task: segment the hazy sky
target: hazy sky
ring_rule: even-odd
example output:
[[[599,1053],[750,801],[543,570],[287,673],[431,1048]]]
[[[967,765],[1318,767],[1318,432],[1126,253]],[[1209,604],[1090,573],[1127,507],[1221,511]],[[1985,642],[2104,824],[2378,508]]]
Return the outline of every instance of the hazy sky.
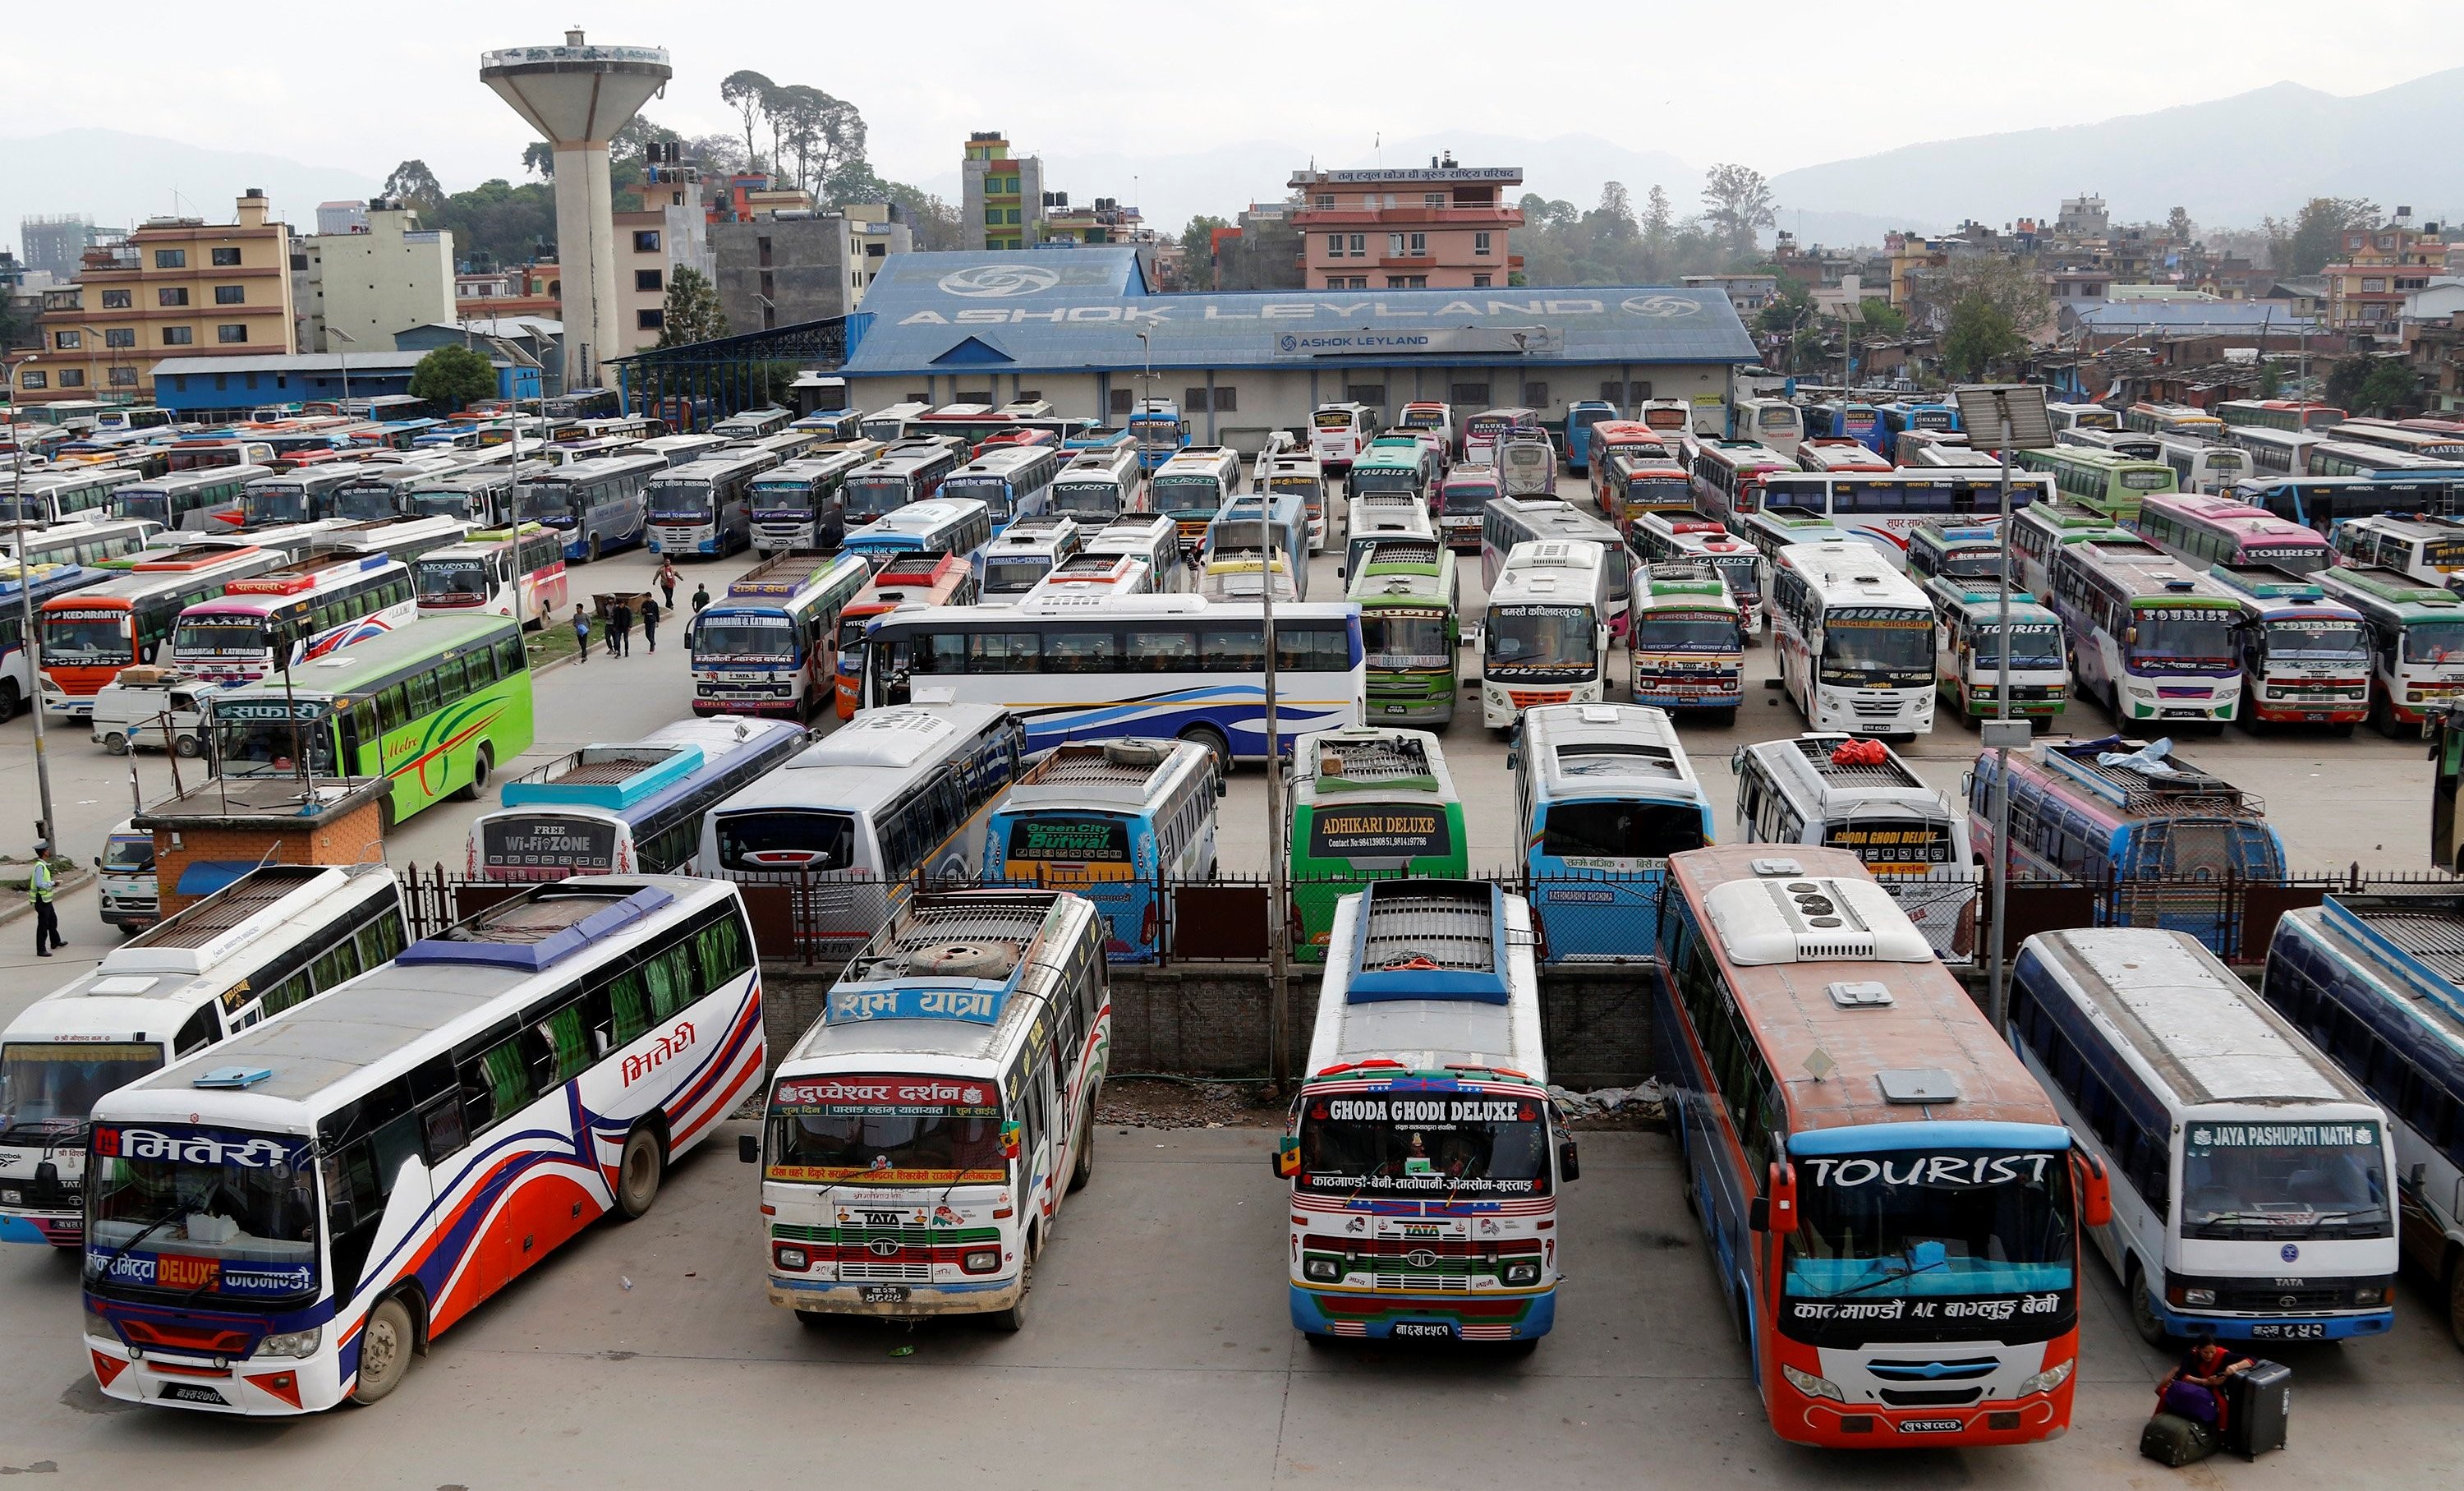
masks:
[[[967,131],[999,126],[1024,149],[1049,155],[1177,156],[1266,140],[1331,161],[1365,158],[1379,131],[1389,140],[1458,131],[1534,138],[1587,133],[1696,163],[1741,160],[1768,173],[1914,142],[2036,125],[2074,123],[2227,96],[2281,80],[2354,95],[2464,62],[2464,33],[2452,2],[2337,5],[2156,3],[1807,5],[1422,4],[1380,11],[1377,23],[1330,22],[1334,8],[1279,3],[1121,6],[1056,0],[1004,7],[457,3],[432,0],[413,6],[317,6],[241,18],[230,7],[141,7],[114,13],[106,62],[75,64],[45,44],[0,48],[1,136],[90,124],[381,173],[403,157],[423,157],[452,190],[495,174],[517,178],[526,127],[476,79],[477,54],[489,47],[555,41],[578,18],[595,41],[667,46],[676,77],[647,113],[690,134],[736,128],[716,84],[739,67],[823,88],[862,108],[876,169],[894,180],[951,178]],[[1279,195],[1281,180],[1205,183],[1211,200]],[[1060,183],[1127,196],[1129,183]]]

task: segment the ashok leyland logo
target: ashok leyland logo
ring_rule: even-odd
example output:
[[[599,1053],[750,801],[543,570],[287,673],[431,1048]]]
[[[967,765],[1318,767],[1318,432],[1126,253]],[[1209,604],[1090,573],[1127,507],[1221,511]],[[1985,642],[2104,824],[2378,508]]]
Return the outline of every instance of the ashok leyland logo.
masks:
[[[1680,319],[1699,315],[1702,310],[1701,302],[1687,298],[1659,294],[1629,297],[1620,301],[1620,308],[1632,315],[1660,319]]]
[[[1054,270],[1033,265],[987,264],[943,276],[937,282],[940,289],[949,294],[972,298],[1005,298],[1034,294],[1052,288],[1060,282],[1060,277]]]

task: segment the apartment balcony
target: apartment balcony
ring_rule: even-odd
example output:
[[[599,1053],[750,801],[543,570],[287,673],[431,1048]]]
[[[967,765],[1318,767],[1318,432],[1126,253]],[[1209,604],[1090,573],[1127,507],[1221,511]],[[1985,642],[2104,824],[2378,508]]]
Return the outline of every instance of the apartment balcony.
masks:
[[[1359,207],[1324,209],[1302,208],[1291,211],[1288,220],[1301,229],[1386,225],[1456,226],[1522,226],[1525,217],[1519,208],[1499,206],[1433,208],[1415,205],[1398,205],[1393,208],[1364,209]]]

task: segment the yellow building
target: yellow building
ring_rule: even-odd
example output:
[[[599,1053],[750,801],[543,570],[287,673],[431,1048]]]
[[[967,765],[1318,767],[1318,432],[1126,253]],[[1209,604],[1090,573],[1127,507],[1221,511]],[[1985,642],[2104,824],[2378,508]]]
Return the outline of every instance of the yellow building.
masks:
[[[210,225],[194,218],[153,218],[135,230],[124,242],[87,251],[77,284],[47,292],[39,322],[41,348],[17,373],[17,397],[28,403],[98,398],[126,402],[151,402],[153,367],[165,357],[257,356],[296,352],[290,229],[272,218],[264,193],[253,188],[238,199],[234,223]]]

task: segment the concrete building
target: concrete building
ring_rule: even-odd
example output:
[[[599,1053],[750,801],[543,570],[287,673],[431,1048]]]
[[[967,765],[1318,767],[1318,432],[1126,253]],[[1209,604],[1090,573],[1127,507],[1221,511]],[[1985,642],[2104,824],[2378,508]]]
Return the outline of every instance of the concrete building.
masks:
[[[2063,199],[2054,228],[2056,235],[2071,239],[2104,238],[2110,231],[2110,220],[2105,200],[2099,195],[2084,195],[2075,198]]]
[[[454,320],[519,315],[561,319],[561,265],[548,261],[475,273],[459,273],[454,278]]]
[[[362,201],[340,200],[321,203],[317,208],[317,235],[322,236],[365,232],[369,224],[368,204]]]
[[[2448,246],[2434,222],[2416,229],[2409,222],[2409,208],[2399,208],[2391,222],[2375,228],[2346,230],[2342,235],[2340,261],[2326,265],[2323,272],[2328,291],[2327,321],[2330,328],[2348,333],[2396,337],[2407,296],[2427,288],[2431,278],[2446,275]]]
[[[999,131],[978,131],[970,134],[962,163],[961,220],[971,247],[981,249],[1022,249],[1038,241],[1045,202],[1043,165],[1039,157],[1011,157],[1009,141]]]
[[[413,370],[427,348],[360,353],[344,351],[220,359],[187,357],[164,360],[155,367],[154,403],[204,421],[244,416],[250,410],[269,404],[407,393]],[[497,376],[498,397],[537,397],[540,389],[538,372],[490,351]],[[452,339],[459,341],[460,328],[451,328]]]
[[[885,265],[913,250],[913,234],[902,211],[891,204],[858,204],[833,214],[789,212],[760,217],[748,222],[715,224],[710,228],[719,300],[731,332],[742,333],[842,316],[856,308]]]
[[[852,406],[1046,399],[1060,413],[1119,420],[1141,396],[1174,399],[1191,422],[1193,439],[1256,450],[1269,429],[1304,427],[1316,404],[1352,400],[1371,405],[1391,420],[1410,399],[1446,399],[1464,412],[1519,403],[1559,419],[1573,400],[1605,398],[1625,410],[1647,398],[1726,401],[1735,367],[1755,364],[1757,353],[1727,297],[1717,292],[1639,287],[1407,291],[1331,296],[1315,291],[1156,295],[1130,247],[1087,246],[1024,256],[995,252],[912,253],[891,258],[848,329],[852,347],[843,367]]]
[[[80,214],[30,215],[20,220],[22,261],[27,271],[51,273],[55,283],[66,283],[77,278],[86,248],[94,246],[94,225]]]
[[[1742,317],[1751,316],[1776,297],[1778,276],[1757,274],[1735,275],[1709,274],[1682,276],[1682,282],[1689,289],[1725,293]]]
[[[455,278],[451,233],[420,226],[415,212],[403,203],[378,199],[365,205],[363,227],[335,234],[323,233],[295,241],[292,254],[296,304],[300,329],[297,345],[315,351],[335,350],[335,339],[346,350],[371,352],[392,348],[392,334],[403,327],[453,318]],[[340,340],[327,336],[339,327]]]
[[[1520,167],[1463,167],[1449,156],[1430,158],[1430,167],[1295,172],[1287,185],[1299,200],[1289,218],[1303,237],[1305,287],[1334,290],[1471,289],[1505,287],[1517,261],[1508,252],[1508,233],[1525,222],[1515,200],[1524,176]]]
[[[653,163],[646,168],[642,211],[615,212],[619,323],[629,338],[628,351],[655,346],[664,329],[666,296],[675,270],[689,267],[715,282],[715,258],[709,242],[697,167]]]
[[[46,292],[41,322],[43,347],[18,372],[18,396],[30,403],[101,397],[150,402],[155,363],[166,357],[204,358],[289,354],[296,350],[289,228],[271,218],[268,199],[252,188],[238,198],[234,222],[215,225],[186,217],[152,218],[134,231],[124,243],[87,250],[77,284]]]

